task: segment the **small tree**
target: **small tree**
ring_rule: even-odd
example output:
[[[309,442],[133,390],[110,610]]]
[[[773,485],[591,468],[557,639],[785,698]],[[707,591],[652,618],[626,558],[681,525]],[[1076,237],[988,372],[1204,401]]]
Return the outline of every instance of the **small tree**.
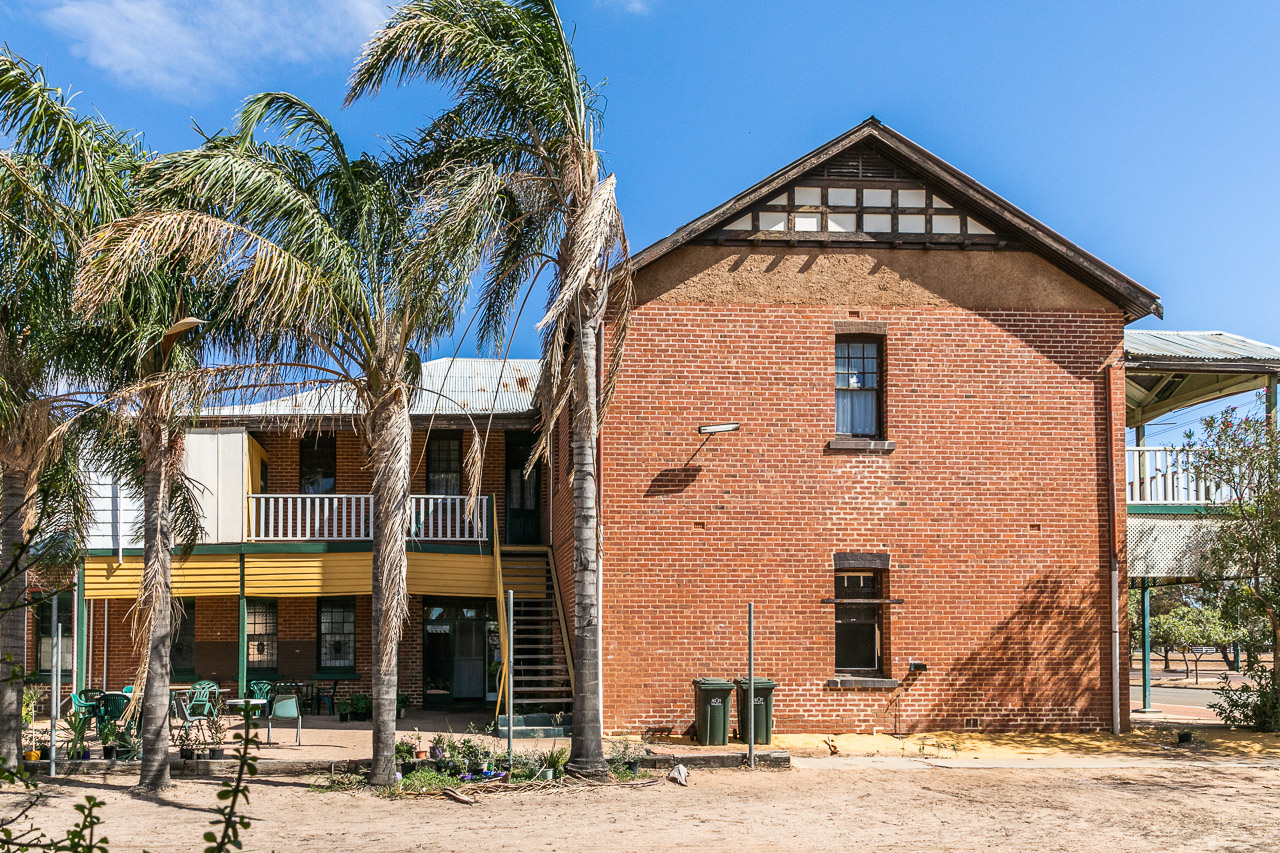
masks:
[[[1204,562],[1200,574],[1205,589],[1218,598],[1221,612],[1227,614],[1233,625],[1242,626],[1261,621],[1266,627],[1264,637],[1273,650],[1280,631],[1280,444],[1273,418],[1239,414],[1234,407],[1202,420],[1202,436],[1198,439],[1189,434],[1187,448],[1194,460],[1195,473],[1202,483],[1211,485],[1210,503],[1202,528]],[[1219,691],[1223,703],[1213,706],[1228,723],[1226,712],[1238,723],[1269,731],[1280,731],[1280,683],[1274,665],[1265,666],[1248,632],[1241,632],[1242,639],[1251,646],[1244,669],[1247,682],[1235,689],[1224,681]]]
[[[1153,632],[1182,655],[1185,668],[1190,675],[1192,670],[1188,661],[1188,654],[1195,660],[1194,675],[1195,683],[1199,684],[1199,662],[1208,649],[1217,649],[1236,641],[1239,637],[1240,632],[1225,622],[1217,609],[1212,607],[1191,607],[1186,605],[1177,607],[1168,613],[1156,617],[1152,620]]]

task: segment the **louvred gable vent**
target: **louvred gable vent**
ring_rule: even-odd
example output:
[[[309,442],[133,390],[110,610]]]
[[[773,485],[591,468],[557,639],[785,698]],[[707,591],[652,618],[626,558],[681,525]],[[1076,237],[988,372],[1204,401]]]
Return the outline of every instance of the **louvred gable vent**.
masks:
[[[809,172],[806,176],[838,179],[862,178],[881,179],[909,179],[913,177],[901,170],[889,161],[863,146],[859,146],[840,153]]]

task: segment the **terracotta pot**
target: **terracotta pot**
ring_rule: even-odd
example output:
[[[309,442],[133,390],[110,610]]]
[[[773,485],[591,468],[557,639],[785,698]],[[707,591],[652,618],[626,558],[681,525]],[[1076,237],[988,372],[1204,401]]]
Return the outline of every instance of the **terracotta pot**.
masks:
[[[429,752],[424,750],[419,750],[415,752],[415,758],[419,760],[429,759]]]

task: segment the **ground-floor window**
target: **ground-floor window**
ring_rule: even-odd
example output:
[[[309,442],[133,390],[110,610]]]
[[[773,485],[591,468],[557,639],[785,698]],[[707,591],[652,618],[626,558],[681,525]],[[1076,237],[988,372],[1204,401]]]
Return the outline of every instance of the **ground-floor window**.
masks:
[[[37,643],[37,672],[46,676],[51,674],[54,659],[53,652],[54,623],[53,618],[53,603],[50,599],[42,601],[36,605]],[[69,672],[74,664],[72,629],[74,600],[70,593],[62,593],[57,596],[58,611],[57,616],[57,625],[62,639],[61,652],[61,666],[63,672]]]
[[[278,665],[278,618],[277,603],[275,599],[250,599],[246,601],[247,669],[275,671]]]
[[[355,602],[353,598],[321,598],[317,610],[318,626],[317,633],[319,644],[318,659],[320,671],[351,670],[355,669]]]
[[[465,599],[429,598],[424,601],[423,628],[424,701],[428,703],[458,700],[485,700],[494,692],[494,651],[497,647],[497,606],[493,599]]]
[[[883,623],[883,596],[882,572],[870,570],[836,572],[835,579],[835,663],[837,671],[880,674],[881,670],[881,638]]]
[[[183,679],[193,679],[195,675],[195,598],[182,598],[181,603],[181,613],[175,616],[176,623],[171,635],[171,677]]]

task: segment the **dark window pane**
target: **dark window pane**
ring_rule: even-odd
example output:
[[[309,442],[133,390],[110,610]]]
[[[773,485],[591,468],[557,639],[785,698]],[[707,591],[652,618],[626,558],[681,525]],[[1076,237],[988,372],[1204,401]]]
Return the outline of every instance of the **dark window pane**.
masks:
[[[272,599],[254,599],[246,602],[247,624],[247,666],[252,669],[276,669],[278,660],[277,647],[277,602]]]
[[[837,669],[862,669],[871,670],[876,668],[876,627],[874,623],[866,624],[836,624],[836,647],[835,664]]]
[[[319,666],[323,669],[353,669],[355,665],[355,602],[347,598],[335,600],[323,600],[318,604],[319,634],[320,647],[319,654]]]
[[[331,435],[304,438],[300,441],[299,452],[300,491],[305,494],[333,494],[336,490],[336,437]]]
[[[182,603],[182,615],[175,617],[178,621],[172,633],[171,652],[171,672],[192,672],[195,668],[194,646],[195,642],[195,598],[183,598]]]

